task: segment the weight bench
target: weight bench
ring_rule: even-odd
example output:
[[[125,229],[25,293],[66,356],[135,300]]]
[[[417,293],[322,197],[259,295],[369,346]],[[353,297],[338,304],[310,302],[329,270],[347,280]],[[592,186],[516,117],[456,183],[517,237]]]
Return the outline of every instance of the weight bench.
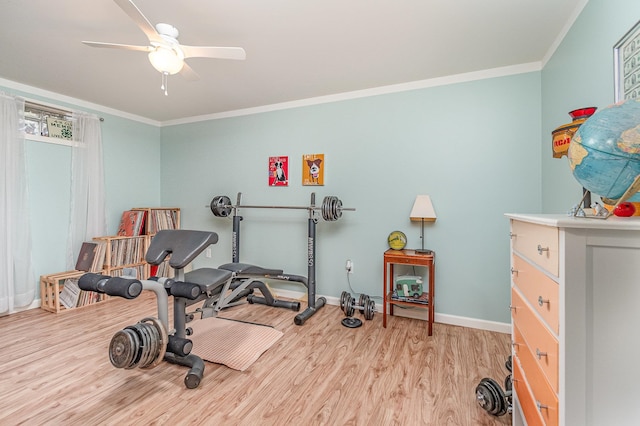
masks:
[[[167,259],[175,274],[175,278],[155,277],[145,280],[128,277],[114,277],[92,273],[84,274],[79,280],[79,287],[84,290],[132,299],[137,297],[143,289],[153,291],[157,298],[158,318],[147,318],[116,333],[112,339],[109,350],[111,363],[118,368],[153,368],[163,359],[169,362],[190,367],[184,381],[187,388],[196,388],[204,375],[204,363],[201,358],[191,353],[192,341],[186,337],[192,333],[187,324],[198,312],[202,318],[216,316],[220,310],[241,303],[244,297],[252,295],[254,289],[258,288],[264,296],[252,303],[262,303],[272,306],[300,310],[299,302],[276,301],[266,285],[257,279],[245,278],[239,268],[201,268],[185,273],[183,269],[210,245],[217,243],[218,237],[215,232],[184,230],[162,230],[153,237],[144,259],[151,265],[158,265]],[[169,329],[168,308],[168,296],[173,296],[173,329]],[[204,300],[203,306],[190,313],[186,311],[188,307]],[[256,267],[252,271],[279,272]]]
[[[251,288],[258,288],[264,297],[259,297],[253,294],[247,295],[247,302],[251,304],[258,304],[289,309],[296,311],[300,311],[300,303],[296,301],[284,301],[275,299],[266,284],[261,281],[263,279],[268,279],[284,281],[298,282],[307,287],[307,278],[303,276],[290,274],[286,274],[280,269],[270,269],[246,263],[228,263],[219,266],[219,269],[229,271],[233,273],[232,287],[234,282],[241,282],[243,286],[248,286]]]

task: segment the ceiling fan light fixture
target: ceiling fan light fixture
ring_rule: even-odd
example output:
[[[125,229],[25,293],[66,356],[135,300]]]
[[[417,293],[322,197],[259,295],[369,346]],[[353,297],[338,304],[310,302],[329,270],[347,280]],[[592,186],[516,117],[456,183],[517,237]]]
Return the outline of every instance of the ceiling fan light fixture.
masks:
[[[151,63],[155,69],[164,74],[165,73],[171,75],[178,73],[183,68],[184,64],[183,58],[176,50],[162,46],[158,46],[150,52],[148,56]]]

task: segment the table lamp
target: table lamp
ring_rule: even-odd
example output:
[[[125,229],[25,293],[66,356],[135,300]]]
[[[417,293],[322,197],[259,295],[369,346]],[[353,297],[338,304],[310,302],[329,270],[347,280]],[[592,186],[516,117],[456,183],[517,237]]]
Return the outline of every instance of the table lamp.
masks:
[[[436,215],[429,195],[418,195],[415,200],[413,207],[410,214],[410,221],[421,221],[421,235],[420,237],[422,242],[421,249],[414,250],[419,253],[428,253],[432,251],[424,248],[424,222],[435,222]]]

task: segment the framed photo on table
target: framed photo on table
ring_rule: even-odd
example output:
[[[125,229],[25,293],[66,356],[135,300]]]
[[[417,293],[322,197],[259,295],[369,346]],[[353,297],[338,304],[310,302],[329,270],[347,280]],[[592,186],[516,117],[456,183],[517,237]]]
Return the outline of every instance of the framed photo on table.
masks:
[[[640,99],[640,20],[614,45],[614,98],[616,103],[629,99]]]

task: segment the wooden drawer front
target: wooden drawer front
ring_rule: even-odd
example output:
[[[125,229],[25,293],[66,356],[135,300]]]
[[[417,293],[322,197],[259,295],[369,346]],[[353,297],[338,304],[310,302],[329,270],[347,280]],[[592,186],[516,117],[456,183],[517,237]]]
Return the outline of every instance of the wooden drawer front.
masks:
[[[550,328],[557,334],[559,334],[559,311],[558,307],[559,293],[559,287],[556,282],[514,253],[513,258],[513,267],[512,276],[514,282],[533,308],[547,323]]]
[[[558,425],[558,399],[557,394],[550,386],[533,353],[525,346],[520,346],[517,356],[519,362],[524,376],[532,393],[536,407],[544,420],[546,425]]]
[[[514,358],[512,363],[513,369],[513,389],[516,394],[526,420],[527,426],[544,426],[544,421],[541,414],[536,405],[535,400],[528,386],[518,360],[518,358]]]
[[[553,227],[512,220],[511,225],[512,242],[514,250],[518,251],[537,264],[555,276],[559,275],[558,261],[559,255],[559,232],[557,228]]]
[[[512,315],[514,326],[518,328],[522,334],[525,343],[529,348],[536,362],[544,373],[555,392],[558,392],[558,341],[537,317],[533,311],[528,306],[517,290],[513,287],[512,292]]]

